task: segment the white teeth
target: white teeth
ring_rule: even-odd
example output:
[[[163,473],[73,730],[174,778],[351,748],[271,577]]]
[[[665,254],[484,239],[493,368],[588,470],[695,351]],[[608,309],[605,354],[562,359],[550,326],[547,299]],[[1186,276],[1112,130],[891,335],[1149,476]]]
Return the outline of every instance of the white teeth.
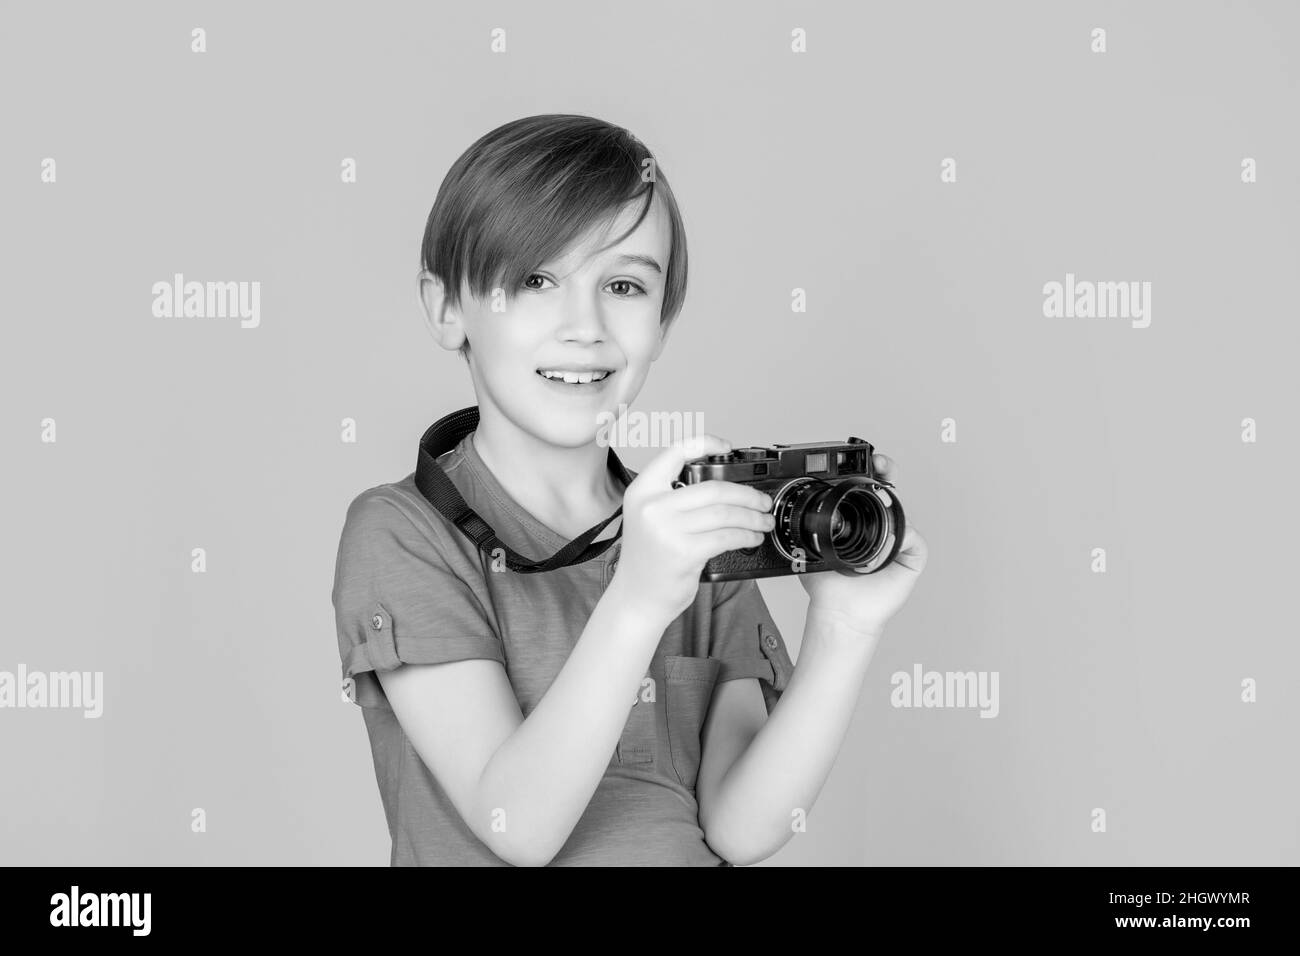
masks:
[[[552,380],[561,380],[569,384],[585,384],[602,380],[608,376],[609,372],[605,371],[594,372],[590,371],[569,371],[541,370],[541,374],[545,377]]]

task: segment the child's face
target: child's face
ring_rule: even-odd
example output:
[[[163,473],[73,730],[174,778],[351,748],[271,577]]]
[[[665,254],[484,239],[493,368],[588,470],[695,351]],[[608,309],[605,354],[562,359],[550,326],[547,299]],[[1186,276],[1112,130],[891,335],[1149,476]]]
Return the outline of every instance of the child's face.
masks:
[[[623,260],[622,256],[648,256],[666,271],[671,242],[667,217],[657,200],[638,228],[615,246],[593,255],[594,250],[631,227],[641,203],[627,205],[607,230],[596,229],[555,261],[544,263],[528,276],[512,301],[503,301],[504,312],[492,312],[492,302],[462,297],[461,326],[470,343],[469,360],[480,406],[491,403],[518,427],[551,444],[573,448],[593,442],[602,423],[601,412],[618,413],[619,404],[633,401],[667,337],[659,322],[666,278],[649,263]],[[577,383],[543,376],[543,372],[600,377],[605,371],[604,379]]]

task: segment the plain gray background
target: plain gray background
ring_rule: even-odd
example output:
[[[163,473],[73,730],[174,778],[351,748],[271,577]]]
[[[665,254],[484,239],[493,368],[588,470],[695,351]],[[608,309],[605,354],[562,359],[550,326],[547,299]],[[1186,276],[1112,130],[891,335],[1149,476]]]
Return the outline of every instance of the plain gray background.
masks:
[[[104,671],[104,713],[0,709],[0,862],[19,864],[387,864],[389,843],[360,711],[341,700],[330,588],[344,509],[357,492],[413,471],[417,439],[431,420],[474,401],[465,365],[422,328],[413,286],[423,225],[446,169],[480,134],[533,113],[584,112],[628,127],[656,153],[686,216],[692,272],[684,313],[636,408],[702,411],[707,428],[737,444],[867,437],[897,461],[900,495],[931,548],[930,568],[880,644],[842,753],[804,832],[768,862],[788,864],[1297,864],[1297,845],[1297,449],[1298,11],[1292,3],[594,4],[8,4],[0,36],[2,241],[7,316],[0,380],[5,471],[0,669]],[[890,707],[890,674],[923,668],[1000,672],[1000,715]],[[196,281],[260,281],[261,327],[241,330],[237,319],[154,318],[151,285],[178,272]],[[1079,279],[1152,282],[1152,323],[1043,317],[1043,284]],[[791,577],[762,584],[793,652],[800,642],[805,593]],[[207,548],[208,573],[190,572],[190,548]],[[358,161],[358,183],[339,182],[343,157]],[[40,443],[44,417],[57,419],[58,444]],[[488,51],[493,27],[507,30],[507,53]],[[40,183],[43,158],[57,160],[58,184]],[[208,52],[189,52],[193,27],[206,28]],[[1242,158],[1256,158],[1259,182],[1241,183]],[[958,160],[957,183],[939,182],[944,157]],[[344,417],[357,419],[359,442],[339,441]],[[1090,52],[1092,28],[1107,29],[1107,53]],[[1092,548],[1106,548],[1108,573],[1090,571]],[[808,313],[791,314],[794,287],[807,289]],[[1241,442],[1242,418],[1257,419],[1258,442]],[[1258,702],[1240,701],[1242,679],[1258,681]],[[793,28],[807,30],[807,53],[790,52]],[[190,832],[192,808],[205,808],[207,832]],[[1107,833],[1091,832],[1094,807],[1107,810]],[[957,443],[939,441],[946,417],[957,420]],[[653,450],[625,453],[638,469]]]

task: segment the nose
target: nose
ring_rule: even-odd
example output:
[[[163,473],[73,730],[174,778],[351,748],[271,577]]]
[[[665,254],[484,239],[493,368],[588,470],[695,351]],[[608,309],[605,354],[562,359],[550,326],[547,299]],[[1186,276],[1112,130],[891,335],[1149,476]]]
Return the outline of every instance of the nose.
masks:
[[[607,334],[601,305],[598,299],[598,293],[577,290],[568,295],[562,306],[562,317],[558,335],[561,341],[582,344],[594,344],[603,342]]]

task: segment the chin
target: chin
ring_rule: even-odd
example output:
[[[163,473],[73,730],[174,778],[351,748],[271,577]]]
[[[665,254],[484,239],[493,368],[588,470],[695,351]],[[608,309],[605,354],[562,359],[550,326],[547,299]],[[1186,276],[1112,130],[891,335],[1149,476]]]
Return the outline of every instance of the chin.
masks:
[[[587,410],[556,408],[543,405],[538,405],[520,410],[520,414],[514,419],[518,424],[536,437],[555,447],[570,448],[579,448],[590,444],[597,440],[601,426],[596,410]]]
[[[562,422],[557,416],[543,423],[542,430],[537,433],[552,445],[568,448],[580,448],[591,444],[597,440],[600,430],[600,422],[594,419],[588,421],[585,417],[579,418],[571,414]]]

